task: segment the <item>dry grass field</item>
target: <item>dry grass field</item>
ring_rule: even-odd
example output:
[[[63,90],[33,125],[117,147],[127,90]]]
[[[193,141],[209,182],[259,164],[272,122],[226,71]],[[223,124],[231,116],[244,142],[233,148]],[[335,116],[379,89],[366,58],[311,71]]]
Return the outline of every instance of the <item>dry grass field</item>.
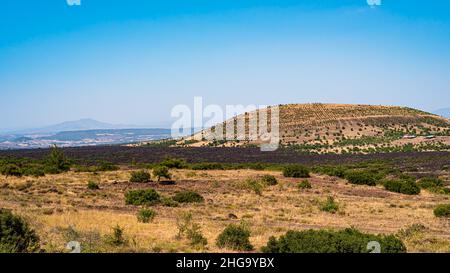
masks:
[[[73,172],[36,178],[25,177],[19,178],[0,176],[0,207],[12,209],[16,213],[26,218],[40,236],[43,249],[49,252],[66,252],[65,245],[72,240],[81,241],[85,252],[230,252],[230,249],[219,249],[215,243],[217,236],[228,224],[245,222],[251,230],[251,242],[257,251],[266,244],[270,236],[279,236],[289,230],[320,229],[341,229],[353,227],[365,232],[380,234],[398,234],[404,241],[409,252],[450,252],[450,221],[432,215],[436,204],[449,203],[449,196],[422,191],[420,195],[412,196],[389,192],[380,187],[352,185],[345,180],[314,173],[309,179],[312,189],[301,189],[296,185],[304,179],[284,178],[280,172],[247,170],[213,170],[207,171],[171,170],[175,185],[161,185],[156,182],[146,183],[129,183],[130,171],[123,168],[118,171],[91,173]],[[204,197],[205,202],[197,204],[181,204],[178,208],[159,205],[151,207],[158,213],[151,223],[139,223],[136,216],[140,208],[125,204],[124,193],[130,189],[154,188],[164,196],[171,196],[182,189],[195,190]],[[184,212],[192,212],[193,221],[200,225],[202,234],[208,239],[207,247],[192,247],[188,240],[177,238],[178,231],[177,222]],[[278,179],[278,185],[264,187],[261,196],[244,186],[247,179],[260,177],[265,174],[272,174]],[[107,243],[113,227],[118,225],[122,228],[126,243],[120,247]],[[320,210],[320,204],[332,195],[339,205],[338,213],[331,213]],[[96,182],[101,189],[91,191],[87,187],[88,180]]]

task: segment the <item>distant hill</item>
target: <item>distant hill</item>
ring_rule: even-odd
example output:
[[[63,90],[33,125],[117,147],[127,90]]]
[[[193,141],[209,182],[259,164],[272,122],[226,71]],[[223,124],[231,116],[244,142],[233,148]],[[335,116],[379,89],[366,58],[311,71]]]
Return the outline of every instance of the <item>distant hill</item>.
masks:
[[[59,132],[52,134],[49,133],[45,134],[13,135],[0,136],[0,150],[9,149],[21,149],[44,148],[54,145],[62,147],[94,146],[99,145],[103,145],[124,144],[146,142],[163,139],[167,139],[171,137],[171,129],[96,129],[94,130],[80,130]]]
[[[100,129],[118,129],[131,128],[135,128],[138,126],[124,125],[116,125],[98,121],[93,119],[82,119],[74,121],[68,121],[57,124],[39,128],[24,129],[19,131],[11,132],[8,134],[17,134],[21,135],[28,134],[52,134],[60,132],[71,131],[93,130]]]
[[[390,152],[410,150],[450,150],[450,120],[443,117],[412,108],[392,106],[358,105],[328,104],[314,103],[316,104],[298,104],[280,105],[280,145],[287,147],[291,147],[303,152],[320,153],[336,153],[359,152],[363,153],[380,152]],[[205,141],[209,132],[205,130],[179,142],[178,145],[197,146],[237,146],[261,144],[254,141],[245,140],[237,141]],[[246,113],[240,117],[250,115]],[[248,135],[248,123],[246,129]]]
[[[440,109],[434,112],[435,114],[448,118],[450,118],[450,108],[442,108],[444,109]]]

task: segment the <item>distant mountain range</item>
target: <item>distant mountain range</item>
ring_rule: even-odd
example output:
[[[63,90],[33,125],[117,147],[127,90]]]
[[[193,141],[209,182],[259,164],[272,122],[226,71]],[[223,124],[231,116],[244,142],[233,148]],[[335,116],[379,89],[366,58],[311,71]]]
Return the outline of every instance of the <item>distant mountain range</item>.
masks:
[[[121,129],[140,128],[144,128],[140,126],[128,125],[116,125],[98,121],[93,119],[81,119],[74,121],[68,121],[57,124],[39,128],[33,128],[20,130],[7,133],[10,134],[45,134],[62,132],[67,131],[95,130],[102,129]]]
[[[444,109],[440,109],[434,112],[435,114],[448,118],[450,118],[450,108],[442,108]]]
[[[150,128],[140,128],[139,126],[125,125],[115,125],[90,119],[82,119],[75,121],[70,121],[40,128],[34,128],[0,134],[0,149],[46,148],[52,145],[57,145],[63,147],[106,145],[131,143],[140,142],[170,138],[171,134],[171,129]]]

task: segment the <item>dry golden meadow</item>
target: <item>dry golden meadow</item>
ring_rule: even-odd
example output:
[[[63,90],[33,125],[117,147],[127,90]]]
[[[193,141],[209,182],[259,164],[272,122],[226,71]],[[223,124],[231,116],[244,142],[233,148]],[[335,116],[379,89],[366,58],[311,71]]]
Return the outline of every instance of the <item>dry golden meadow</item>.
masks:
[[[346,180],[314,174],[309,179],[313,189],[301,190],[296,185],[304,179],[284,178],[280,172],[245,170],[209,171],[172,170],[174,185],[161,185],[156,182],[146,183],[130,183],[130,170],[122,169],[118,171],[93,173],[80,173],[72,172],[56,175],[47,175],[41,178],[24,178],[0,177],[0,207],[12,209],[16,213],[25,217],[40,236],[43,249],[49,252],[68,252],[65,248],[68,241],[75,239],[81,241],[85,252],[230,252],[230,249],[219,249],[215,243],[217,236],[228,224],[244,222],[251,228],[251,242],[257,251],[266,244],[270,236],[279,236],[289,230],[320,229],[341,229],[353,227],[365,232],[380,234],[398,234],[404,241],[409,252],[450,252],[450,224],[448,220],[436,218],[433,214],[434,207],[441,203],[448,203],[449,195],[440,195],[422,191],[421,195],[411,196],[389,192],[380,187],[349,185]],[[151,208],[158,213],[151,223],[139,223],[136,216],[140,208],[125,204],[124,193],[130,189],[154,188],[163,195],[168,197],[181,190],[195,190],[205,198],[205,202],[198,204],[182,204],[178,207],[169,207],[158,205]],[[188,240],[178,238],[177,220],[186,212],[191,212],[195,222],[201,226],[201,231],[208,241],[207,247],[192,247]],[[273,174],[278,180],[278,185],[265,187],[260,195],[244,187],[243,183],[249,178],[258,178],[265,174]],[[126,245],[118,247],[108,244],[106,239],[117,225],[123,228]],[[335,214],[320,210],[320,204],[329,196],[333,196],[339,205],[339,211]],[[96,182],[101,189],[91,191],[87,187],[88,180]]]

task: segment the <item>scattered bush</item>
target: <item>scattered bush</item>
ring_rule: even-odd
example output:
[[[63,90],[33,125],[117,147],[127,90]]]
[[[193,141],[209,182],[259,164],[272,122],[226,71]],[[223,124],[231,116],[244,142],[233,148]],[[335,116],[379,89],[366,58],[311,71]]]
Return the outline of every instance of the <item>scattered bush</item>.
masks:
[[[89,190],[96,190],[100,189],[97,183],[93,181],[89,181],[87,187]]]
[[[339,204],[335,201],[334,197],[329,196],[326,201],[323,202],[320,206],[320,210],[323,211],[332,213],[336,213],[339,209]]]
[[[433,193],[439,194],[443,194],[445,195],[450,194],[450,188],[444,187],[431,187],[433,188],[429,188],[428,190]]]
[[[17,177],[21,177],[23,174],[21,170],[17,165],[13,164],[7,164],[3,166],[2,165],[1,171],[0,169],[2,175],[5,175],[6,177],[11,176]]]
[[[177,237],[180,238],[178,239],[185,237],[190,240],[190,244],[194,246],[198,246],[203,247],[207,245],[207,239],[202,235],[200,225],[194,222],[193,218],[191,213],[184,213],[177,221],[178,231],[179,229]]]
[[[169,207],[178,207],[179,205],[180,204],[171,198],[166,197],[162,196],[160,198],[160,202],[162,206]]]
[[[437,217],[446,218],[450,218],[450,204],[440,204],[442,205],[438,205],[434,210],[434,215]]]
[[[250,231],[245,225],[241,224],[239,225],[231,224],[226,227],[222,233],[218,237],[216,243],[219,248],[227,248],[238,251],[249,251],[253,250],[253,246],[251,244],[249,240],[250,235]]]
[[[194,191],[182,191],[177,193],[173,196],[173,200],[179,203],[199,203],[204,202],[204,198],[198,193]]]
[[[171,176],[169,172],[169,168],[165,166],[156,166],[153,170],[153,175],[158,178],[158,183],[161,179],[162,178],[171,179]]]
[[[396,179],[392,180],[385,180],[383,184],[386,190],[393,192],[395,192],[410,195],[416,195],[420,193],[420,189],[414,181],[410,179]]]
[[[298,183],[297,187],[300,189],[311,189],[312,187],[311,183],[307,180],[306,179]]]
[[[417,184],[418,186],[423,189],[429,189],[438,187],[442,187],[444,186],[443,181],[435,177],[425,177],[421,179],[417,182]]]
[[[273,186],[278,184],[278,182],[276,178],[272,175],[264,175],[261,179],[262,183],[263,183],[268,186]]]
[[[170,169],[182,169],[188,167],[184,159],[170,158],[170,157],[165,159],[159,164],[162,166],[164,166]]]
[[[110,244],[114,246],[122,246],[126,244],[126,241],[123,234],[124,233],[124,229],[118,225],[116,225],[116,226],[112,228],[112,234],[106,237],[106,241]]]
[[[142,209],[138,212],[137,217],[138,221],[144,223],[148,223],[152,221],[156,216],[156,211],[155,211],[151,209]]]
[[[96,168],[97,171],[104,171],[102,172],[111,171],[115,171],[119,169],[120,168],[116,165],[110,162],[105,161],[101,161],[99,165]]]
[[[323,166],[319,167],[315,167],[314,170],[315,172],[328,175],[328,176],[332,176],[341,178],[345,178],[345,175],[348,169],[349,168],[347,168],[343,166]]]
[[[254,192],[258,195],[262,195],[263,187],[263,185],[258,181],[254,179],[247,179],[244,183],[244,188],[245,188]]]
[[[289,231],[278,239],[271,237],[266,246],[261,249],[265,253],[367,253],[373,250],[367,248],[369,242],[374,241],[381,243],[381,253],[406,253],[406,248],[403,242],[399,239],[392,235],[384,236],[380,236],[362,233],[355,229],[346,229],[342,231],[311,230],[301,231]]]
[[[291,165],[284,167],[283,174],[285,177],[302,178],[309,178],[310,176],[310,172],[308,168],[304,166],[300,165]]]
[[[144,170],[139,170],[141,171],[135,171],[131,173],[131,175],[130,182],[137,183],[146,183],[151,181],[151,177],[150,173]]]
[[[64,172],[66,172],[70,170],[71,163],[70,162],[65,156],[62,150],[55,145],[51,148],[50,154],[47,157],[45,161],[46,161],[45,171],[46,173],[57,174]]]
[[[127,205],[150,205],[148,206],[154,205],[160,202],[160,196],[158,192],[157,192],[153,189],[147,189],[145,190],[132,190],[125,193],[125,200]]]
[[[41,177],[45,176],[45,173],[43,169],[39,167],[28,167],[26,168],[22,168],[23,175],[26,176]]]
[[[223,165],[224,164],[218,163],[194,163],[196,164],[192,164],[190,168],[193,170],[223,170],[225,169]]]
[[[377,184],[377,180],[373,174],[369,172],[365,171],[347,171],[345,175],[345,178],[350,182],[348,183],[359,185],[365,185],[374,186]]]
[[[0,209],[0,253],[24,253],[35,252],[39,250],[39,238],[33,230],[29,228],[28,224],[20,217],[12,214],[10,210]]]

